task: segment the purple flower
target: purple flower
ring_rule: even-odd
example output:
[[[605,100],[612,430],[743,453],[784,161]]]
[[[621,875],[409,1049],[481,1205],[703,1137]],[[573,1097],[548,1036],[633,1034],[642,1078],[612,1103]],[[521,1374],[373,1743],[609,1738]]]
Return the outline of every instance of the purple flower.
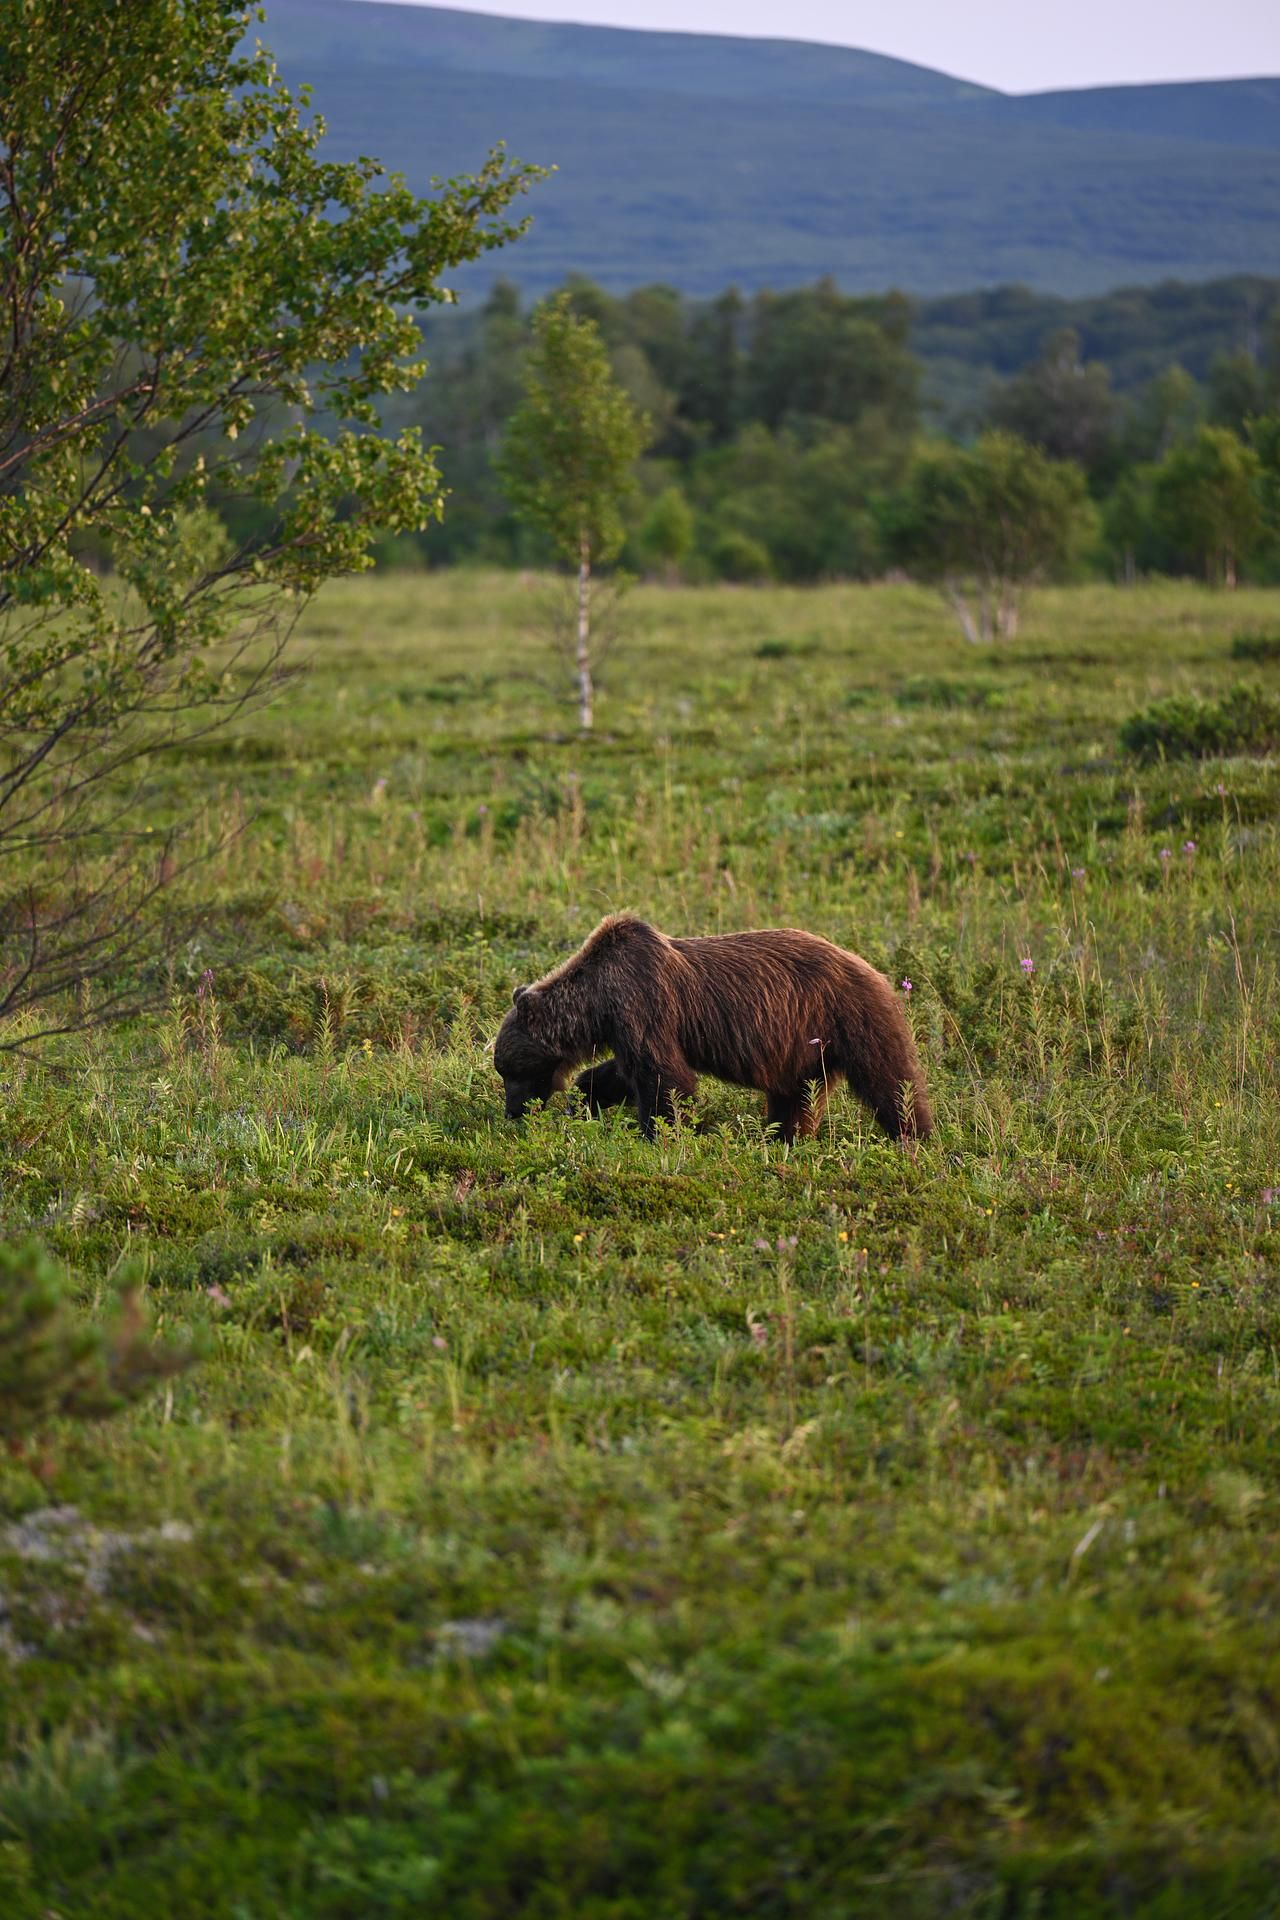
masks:
[[[1182,851],[1188,855],[1194,855],[1196,851],[1196,841],[1189,839],[1183,843]]]
[[[767,1240],[761,1237],[757,1237],[753,1243],[754,1250],[769,1251],[769,1244]]]
[[[1223,782],[1218,782],[1215,788],[1217,795],[1221,797],[1226,797],[1227,790]]]
[[[784,1251],[797,1245],[797,1235],[779,1237],[776,1244],[779,1251]]]
[[[447,1340],[442,1336],[437,1334],[433,1336],[432,1343],[433,1347],[437,1350],[443,1350],[447,1349]]]
[[[206,968],[201,976],[197,991],[197,997],[202,1000],[212,991],[214,975],[211,968]]]
[[[1071,868],[1071,876],[1073,880],[1080,881],[1085,878],[1086,870],[1083,866]]]
[[[913,992],[913,984],[909,977],[904,977],[901,982],[901,988],[904,994],[908,996]]]
[[[481,803],[477,809],[479,817],[486,817],[489,811],[487,804]]]
[[[1169,861],[1172,857],[1171,850],[1167,848],[1161,848],[1159,851],[1159,857],[1162,863]]]
[[[1033,959],[1029,956],[1023,956],[1020,963],[1024,975],[1031,976],[1035,971],[1035,964]]]
[[[216,1306],[223,1309],[230,1308],[233,1303],[231,1297],[219,1283],[215,1282],[206,1287],[206,1293]]]
[[[1280,1188],[1272,1187],[1262,1189],[1261,1198],[1263,1205],[1271,1205],[1280,1200]]]

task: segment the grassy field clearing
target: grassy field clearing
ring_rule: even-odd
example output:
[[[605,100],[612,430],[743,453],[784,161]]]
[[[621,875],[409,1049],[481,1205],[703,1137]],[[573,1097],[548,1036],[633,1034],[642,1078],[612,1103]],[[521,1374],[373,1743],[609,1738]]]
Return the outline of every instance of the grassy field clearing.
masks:
[[[0,1062],[0,1223],[42,1235],[98,1310],[124,1252],[145,1253],[151,1309],[166,1331],[198,1329],[207,1358],[144,1406],[100,1429],[67,1429],[0,1471],[0,1908],[9,1920],[344,1920],[446,1914],[453,1920],[694,1920],[694,1916],[1255,1916],[1280,1912],[1280,1239],[1278,770],[1261,759],[1136,767],[1117,746],[1121,721],[1155,695],[1277,676],[1229,657],[1233,633],[1280,631],[1277,597],[1165,588],[1044,593],[1013,647],[966,647],[935,597],[909,589],[638,591],[606,673],[596,738],[580,741],[532,634],[538,590],[514,577],[388,577],[329,589],[306,620],[311,670],[275,708],[164,772],[155,821],[190,803],[245,832],[206,875],[217,909],[157,1024],[65,1044],[56,1062]],[[940,1127],[914,1161],[883,1141],[847,1096],[794,1152],[765,1138],[755,1097],[705,1082],[696,1116],[647,1148],[624,1116],[589,1124],[558,1102],[519,1131],[506,1125],[486,1045],[510,996],[623,906],[676,933],[797,924],[863,951],[909,991]]]

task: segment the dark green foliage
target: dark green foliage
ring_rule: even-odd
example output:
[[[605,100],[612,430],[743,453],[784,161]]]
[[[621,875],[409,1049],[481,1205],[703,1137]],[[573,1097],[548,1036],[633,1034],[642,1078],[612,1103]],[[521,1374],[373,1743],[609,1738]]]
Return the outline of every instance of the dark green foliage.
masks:
[[[646,514],[636,535],[636,546],[642,561],[648,568],[668,578],[677,578],[693,547],[696,532],[694,517],[685,496],[677,486],[669,486],[659,494]]]
[[[148,1331],[141,1304],[143,1271],[137,1260],[116,1272],[117,1305],[113,1317],[104,1327],[85,1318],[68,1301],[62,1267],[35,1238],[0,1245],[0,1443],[12,1448],[60,1418],[95,1420],[118,1412],[162,1380],[173,1378],[191,1364],[191,1350],[156,1342]]]
[[[1070,535],[1054,564],[1098,569],[1127,583],[1159,572],[1270,579],[1280,574],[1280,498],[1274,415],[1251,416],[1242,433],[1205,424],[1212,396],[1173,359],[1180,352],[1207,368],[1214,344],[1248,338],[1260,394],[1280,392],[1280,334],[1256,321],[1276,296],[1272,282],[1226,282],[1211,290],[1173,287],[1074,305],[1005,293],[919,303],[843,296],[831,283],[748,301],[733,291],[704,306],[657,286],[616,299],[594,284],[574,279],[565,291],[574,312],[595,324],[608,347],[614,377],[652,420],[654,440],[627,528],[626,560],[633,570],[736,580],[873,579],[904,559],[936,573],[940,549],[932,537],[908,557],[903,529],[914,517],[908,471],[960,476],[975,424],[992,417],[1053,462],[1059,489],[1079,465],[1098,516],[1064,507],[1051,517]],[[434,369],[400,415],[449,448],[459,482],[446,524],[421,538],[421,553],[436,561],[471,555],[524,563],[536,554],[503,502],[490,465],[506,409],[515,408],[528,322],[511,287],[499,286],[483,309],[446,313],[428,329]],[[961,439],[957,458],[919,439],[918,398],[923,381],[922,417]],[[1024,357],[1026,370],[992,384],[994,374]],[[1076,328],[1045,328],[1058,314],[1079,318]],[[1097,356],[1098,345],[1119,355],[1116,370]]]
[[[708,556],[717,576],[726,581],[740,583],[756,583],[772,578],[773,566],[768,547],[760,539],[730,526],[714,534],[709,543]]]
[[[943,709],[958,708],[986,709],[1003,705],[1006,696],[1001,684],[992,677],[982,678],[922,674],[909,677],[898,690],[896,697],[899,704],[906,707],[927,706]]]
[[[1075,462],[1090,474],[1102,468],[1111,452],[1118,411],[1106,366],[1097,360],[1086,364],[1082,358],[1080,335],[1068,327],[1049,336],[1036,363],[995,390],[988,405],[990,424],[1008,430],[1055,459]]]
[[[1264,538],[1263,466],[1254,447],[1223,426],[1201,426],[1186,442],[1173,448],[1152,476],[1152,514],[1157,527],[1182,570],[1196,572],[1213,583],[1232,587]]]
[[[1231,642],[1231,655],[1232,659],[1256,662],[1272,662],[1280,659],[1280,632],[1247,632],[1234,635]]]
[[[1206,381],[1215,358],[1261,343],[1274,372],[1273,336],[1280,299],[1280,281],[1250,274],[1205,282],[1173,280],[1160,285],[1130,285],[1072,300],[1020,286],[1003,286],[916,300],[912,307],[912,343],[929,370],[929,387],[941,395],[949,413],[954,413],[991,378],[1009,379],[1033,367],[1049,340],[1068,329],[1077,338],[1083,363],[1101,363],[1109,371],[1113,388],[1120,396],[1135,396],[1176,368],[1182,388],[1177,404],[1186,405],[1185,385]],[[1141,457],[1155,457],[1168,449],[1156,441]]]
[[[1125,750],[1144,760],[1223,757],[1243,753],[1271,753],[1280,748],[1280,698],[1258,687],[1238,684],[1216,699],[1191,694],[1171,695],[1132,715],[1121,728],[1120,739]]]
[[[685,569],[730,579],[874,577],[884,562],[875,509],[879,493],[901,476],[916,429],[918,370],[907,344],[908,309],[904,300],[850,300],[826,282],[806,290],[745,303],[732,293],[702,310],[665,288],[647,288],[618,301],[590,283],[574,280],[561,296],[567,312],[594,328],[608,349],[613,380],[649,419],[652,448],[646,496],[630,513],[627,558],[643,571]],[[508,289],[498,289],[478,316],[447,317],[427,331],[437,367],[397,416],[450,448],[461,485],[444,526],[422,537],[422,552],[440,560],[478,552],[494,558],[525,560],[536,552],[501,498],[493,456],[505,429],[499,406],[516,416],[531,324]]]
[[[970,450],[939,443],[923,448],[884,513],[889,550],[915,577],[939,584],[954,609],[967,639],[983,642],[1016,635],[1022,596],[1035,583],[1069,574],[1092,530],[1092,519],[1079,466],[1050,460],[1040,449],[1003,430],[988,431]]]
[[[556,560],[576,570],[581,555],[588,565],[607,565],[617,557],[626,534],[621,512],[634,486],[633,466],[649,440],[650,425],[615,379],[595,322],[575,312],[569,295],[563,293],[537,310],[533,318],[533,338],[523,364],[521,397],[506,426],[498,470],[516,514],[546,539]]]

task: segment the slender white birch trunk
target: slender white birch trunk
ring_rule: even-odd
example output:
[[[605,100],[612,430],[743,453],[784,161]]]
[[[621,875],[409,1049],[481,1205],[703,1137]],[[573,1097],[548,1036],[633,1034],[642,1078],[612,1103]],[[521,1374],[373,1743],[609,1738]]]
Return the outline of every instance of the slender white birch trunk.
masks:
[[[979,636],[971,611],[965,597],[954,583],[948,582],[945,588],[946,595],[959,622],[966,639],[972,643],[978,643]]]
[[[583,534],[580,543],[580,556],[578,574],[576,662],[579,691],[579,714],[581,727],[587,731],[593,727],[593,688],[590,655],[589,609],[590,587],[590,548],[588,538]]]

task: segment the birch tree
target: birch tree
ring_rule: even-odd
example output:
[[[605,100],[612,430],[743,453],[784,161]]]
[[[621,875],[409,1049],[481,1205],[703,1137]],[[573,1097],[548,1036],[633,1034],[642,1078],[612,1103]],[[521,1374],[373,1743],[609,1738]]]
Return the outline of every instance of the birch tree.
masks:
[[[534,340],[524,365],[522,401],[511,419],[500,458],[500,472],[516,516],[547,538],[559,562],[576,573],[572,643],[581,728],[593,727],[595,699],[592,618],[593,587],[597,572],[617,558],[626,535],[622,511],[634,487],[634,465],[649,440],[649,424],[614,377],[595,322],[576,314],[567,293],[544,304],[534,316]]]
[[[1054,461],[1010,434],[991,431],[970,450],[941,444],[923,449],[890,515],[889,538],[896,557],[916,578],[935,582],[946,596],[967,639],[977,643],[1016,638],[1023,597],[1033,585],[1068,570],[1093,529],[1094,518],[1079,467]]]
[[[244,41],[262,11],[231,0],[0,0],[0,1022],[33,1015],[46,1032],[79,1023],[89,982],[97,1015],[133,1005],[138,969],[155,951],[160,899],[182,862],[167,826],[153,833],[144,775],[270,690],[291,617],[326,577],[362,569],[378,533],[419,528],[439,516],[445,492],[432,453],[414,432],[379,436],[379,399],[417,383],[421,335],[412,311],[452,297],[441,277],[521,231],[507,211],[534,174],[495,152],[479,171],[422,200],[373,160],[331,161],[319,149],[323,126],[281,82],[269,53]],[[236,541],[205,504],[213,493],[257,529]]]

